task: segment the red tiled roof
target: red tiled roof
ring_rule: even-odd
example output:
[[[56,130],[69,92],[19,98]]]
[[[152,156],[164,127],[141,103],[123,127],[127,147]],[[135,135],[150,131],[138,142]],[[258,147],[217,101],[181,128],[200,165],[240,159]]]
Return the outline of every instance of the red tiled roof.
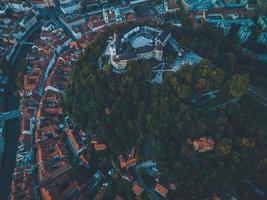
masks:
[[[30,131],[30,119],[26,118],[24,118],[22,120],[21,129],[22,133],[24,131]]]
[[[215,145],[215,143],[213,139],[209,137],[200,137],[200,138],[193,141],[193,143],[194,147],[197,151],[202,152],[208,151],[213,149]]]
[[[118,195],[117,194],[113,200],[125,200],[123,198]]]
[[[61,107],[56,107],[58,108],[46,108],[45,111],[50,114],[62,114],[63,112]]]
[[[104,19],[103,21],[100,17],[96,16],[90,16],[88,24],[89,27],[94,28],[100,27],[105,25]]]
[[[131,13],[129,13],[127,17],[127,21],[132,21],[136,20],[136,17]]]
[[[71,141],[72,144],[76,151],[79,150],[80,146],[77,142],[73,134],[72,130],[69,130],[67,133],[70,141]]]
[[[177,4],[176,0],[169,0],[169,4],[168,5],[169,9],[175,9],[179,8],[178,4]]]

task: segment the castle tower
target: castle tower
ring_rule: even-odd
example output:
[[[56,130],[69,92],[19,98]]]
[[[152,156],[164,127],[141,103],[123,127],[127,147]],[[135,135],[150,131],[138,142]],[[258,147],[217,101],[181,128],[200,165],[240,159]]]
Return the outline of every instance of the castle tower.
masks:
[[[106,9],[108,8],[103,7],[102,12],[103,18],[106,24],[110,23],[109,22],[108,14],[109,10],[110,9]]]
[[[155,50],[155,59],[159,61],[162,61],[163,53],[163,48],[162,44],[158,43],[155,47],[154,52]]]
[[[169,4],[168,0],[164,0],[164,8],[167,13],[168,11],[168,4]]]

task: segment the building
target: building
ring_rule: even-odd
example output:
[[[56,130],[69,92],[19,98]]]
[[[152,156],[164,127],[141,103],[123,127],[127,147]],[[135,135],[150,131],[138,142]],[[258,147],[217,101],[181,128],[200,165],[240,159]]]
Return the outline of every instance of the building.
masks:
[[[161,185],[162,184],[157,183],[155,187],[155,191],[159,193],[161,196],[166,197],[168,193],[168,189]]]
[[[215,2],[215,0],[181,0],[181,4],[184,8],[185,10],[190,11],[207,10],[213,7],[213,5]]]
[[[171,35],[170,33],[166,31],[162,31],[158,36],[156,39],[156,44],[159,44],[163,46],[164,47],[165,47],[167,43],[171,36]]]
[[[33,0],[32,3],[33,7],[37,9],[49,8],[50,7],[55,7],[54,1],[52,0]]]
[[[70,32],[71,30],[72,35],[77,39],[81,39],[82,35],[82,34],[80,30],[77,26],[73,26],[75,27],[71,27]]]
[[[87,25],[92,31],[93,32],[97,32],[104,28],[106,25],[104,21],[104,20],[99,17],[95,15],[91,16],[90,15]]]
[[[60,6],[61,9],[64,14],[68,14],[76,12],[81,9],[81,4],[77,1],[71,1],[70,3],[62,4]]]
[[[239,39],[239,40],[241,44],[246,42],[252,33],[252,32],[248,26],[241,26],[239,29],[238,33]]]
[[[123,5],[113,6],[111,7],[103,6],[102,13],[103,18],[105,22],[107,25],[111,25],[117,23],[122,23],[126,21],[132,21],[136,20],[133,9],[127,4],[121,4]]]
[[[54,0],[44,0],[45,7],[49,8],[50,7],[55,7]]]
[[[70,31],[73,26],[78,26],[86,23],[86,22],[85,18],[80,15],[76,14],[72,14],[72,15],[67,14],[65,15],[60,16],[60,19],[63,24],[64,24]]]
[[[31,10],[32,8],[32,4],[28,2],[25,2],[14,0],[10,1],[7,4],[7,5],[12,11],[17,12],[27,12]]]
[[[193,142],[194,149],[199,152],[204,152],[212,150],[215,146],[215,144],[214,140],[210,137],[200,137],[199,139],[195,139]]]
[[[170,13],[174,13],[179,10],[179,6],[176,0],[165,0],[164,3],[164,8],[166,12]]]
[[[71,3],[71,0],[59,0],[60,4],[62,5]]]
[[[0,15],[2,15],[6,14],[6,10],[8,9],[6,5],[1,5],[0,3]]]
[[[55,25],[52,21],[48,21],[48,22],[43,25],[42,24],[41,30],[44,31],[50,32],[55,29]]]
[[[261,43],[267,46],[267,32],[262,32],[259,36],[257,40],[258,43]]]
[[[258,19],[257,23],[261,26],[262,30],[266,29],[267,27],[267,17],[265,16],[260,16]]]
[[[133,157],[135,156],[132,156],[126,159],[121,155],[119,157],[119,164],[121,169],[126,168],[128,168],[136,165],[137,164],[137,160]]]
[[[139,184],[135,183],[134,182],[132,189],[132,190],[137,196],[141,195],[141,194],[144,190]]]
[[[79,153],[81,148],[80,144],[78,144],[75,138],[74,133],[75,135],[74,131],[73,131],[69,129],[68,129],[67,133],[67,137],[68,143],[70,146],[70,148],[74,155],[77,156]]]
[[[129,61],[133,60],[146,59],[144,60],[151,59],[155,59],[159,61],[162,61],[163,52],[163,48],[167,45],[167,43],[171,36],[170,32],[165,31],[161,31],[148,26],[141,27],[137,26],[126,30],[124,30],[120,33],[114,33],[113,40],[109,43],[110,59],[111,63],[116,70],[123,70],[126,66]],[[127,51],[121,48],[125,42],[129,44],[133,47],[133,51]]]
[[[105,144],[97,143],[98,144],[94,144],[94,149],[97,151],[102,151],[107,149],[105,148],[107,148]]]

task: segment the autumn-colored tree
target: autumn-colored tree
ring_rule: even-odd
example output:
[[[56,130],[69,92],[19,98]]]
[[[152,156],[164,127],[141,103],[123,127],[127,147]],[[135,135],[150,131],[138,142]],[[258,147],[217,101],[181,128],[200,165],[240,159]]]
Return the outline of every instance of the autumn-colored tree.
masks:
[[[231,78],[229,82],[229,86],[230,94],[235,97],[239,97],[243,95],[247,92],[249,84],[249,76],[246,74],[242,75],[240,74],[236,74]]]

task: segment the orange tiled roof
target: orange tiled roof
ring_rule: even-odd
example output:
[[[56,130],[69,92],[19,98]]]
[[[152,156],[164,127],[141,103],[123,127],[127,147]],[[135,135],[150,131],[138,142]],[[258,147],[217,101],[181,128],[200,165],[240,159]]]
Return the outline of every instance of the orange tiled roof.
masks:
[[[155,191],[156,191],[164,197],[166,197],[168,192],[168,189],[161,185],[162,184],[157,183],[157,185],[155,187]]]
[[[69,130],[67,133],[70,141],[71,141],[72,144],[76,151],[79,150],[80,146],[77,142],[73,134],[72,130]]]
[[[132,188],[132,190],[136,195],[140,195],[143,191],[144,190],[141,186],[136,183],[135,183]]]
[[[119,158],[120,160],[120,167],[122,168],[126,167],[130,167],[136,165],[137,161],[135,158],[127,160],[124,160]]]
[[[80,157],[80,160],[86,165],[90,164],[89,163],[84,157],[82,154]]]
[[[106,146],[107,145],[103,144],[97,143],[99,144],[95,144],[94,147],[96,151],[106,150]]]

